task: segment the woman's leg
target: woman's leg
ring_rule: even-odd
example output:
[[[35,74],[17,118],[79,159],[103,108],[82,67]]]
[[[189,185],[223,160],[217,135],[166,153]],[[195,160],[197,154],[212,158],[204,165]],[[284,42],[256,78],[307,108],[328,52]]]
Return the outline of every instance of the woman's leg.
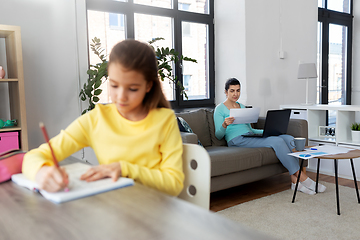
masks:
[[[293,137],[289,135],[282,135],[276,137],[276,136],[265,138],[255,138],[239,136],[235,138],[228,142],[228,146],[246,147],[250,148],[261,147],[270,147],[274,149],[276,155],[285,168],[287,168],[291,177],[292,184],[296,183],[300,168],[298,159],[292,156],[288,155],[288,153],[291,153],[293,147],[289,144]],[[313,182],[304,172],[300,176],[300,182],[304,184],[304,186],[301,185],[299,189],[300,191],[305,192],[309,194],[314,194]],[[322,185],[320,187],[322,191],[325,191],[326,187]],[[310,189],[312,191],[306,191],[305,187]],[[294,186],[291,187],[294,188]]]
[[[287,145],[291,153],[293,151],[291,150],[295,148],[291,145],[291,141],[295,138],[294,137],[290,135],[287,135],[283,134],[285,135],[281,135],[278,137],[282,138]],[[298,171],[291,175],[291,179],[293,183],[296,183],[299,172],[300,171]],[[305,181],[308,177],[303,171],[300,176],[300,180],[301,182]]]
[[[287,145],[290,151],[291,153],[293,148],[294,149],[295,148],[291,145],[291,141],[295,139],[294,138],[293,136],[284,134],[285,135],[279,135],[278,137],[282,138]]]
[[[269,147],[273,148],[277,157],[285,168],[289,171],[290,175],[294,174],[299,171],[299,166],[298,159],[287,154],[292,152],[291,151],[286,143],[283,138],[277,136],[273,136],[265,138],[261,138],[245,137],[239,136],[228,142],[228,146],[233,146],[253,148],[260,147]]]

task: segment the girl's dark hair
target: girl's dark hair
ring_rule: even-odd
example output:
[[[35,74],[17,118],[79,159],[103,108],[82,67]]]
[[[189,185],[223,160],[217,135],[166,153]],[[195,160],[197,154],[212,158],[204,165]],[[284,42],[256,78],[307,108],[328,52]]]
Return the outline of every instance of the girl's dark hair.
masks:
[[[238,80],[235,78],[231,78],[227,80],[225,84],[225,89],[227,92],[231,84],[232,85],[240,85],[241,88],[241,85],[239,81],[240,80]]]
[[[170,108],[170,103],[166,99],[162,91],[160,82],[158,74],[158,69],[157,62],[154,50],[148,44],[137,41],[133,39],[128,39],[120,42],[115,45],[111,51],[109,58],[108,67],[112,64],[117,63],[121,65],[128,70],[133,70],[141,73],[144,77],[148,84],[152,82],[152,87],[150,91],[146,94],[143,100],[143,106],[148,110],[156,108]]]

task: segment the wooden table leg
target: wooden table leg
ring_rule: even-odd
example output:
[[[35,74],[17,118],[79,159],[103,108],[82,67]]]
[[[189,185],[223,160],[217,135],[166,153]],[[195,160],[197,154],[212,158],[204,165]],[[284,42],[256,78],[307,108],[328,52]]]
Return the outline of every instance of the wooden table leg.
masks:
[[[358,189],[356,176],[354,168],[353,159],[350,159],[351,167],[352,167],[353,177],[355,185],[356,192],[358,200],[358,203],[360,203],[359,193]]]
[[[336,191],[337,207],[337,214],[340,215],[340,211],[339,196],[338,181],[338,174],[337,159],[334,159],[335,175],[336,187]]]
[[[293,196],[292,203],[294,203],[295,199],[298,186],[301,173],[304,160],[305,159],[301,159],[301,162],[299,172],[297,179],[297,180]]]

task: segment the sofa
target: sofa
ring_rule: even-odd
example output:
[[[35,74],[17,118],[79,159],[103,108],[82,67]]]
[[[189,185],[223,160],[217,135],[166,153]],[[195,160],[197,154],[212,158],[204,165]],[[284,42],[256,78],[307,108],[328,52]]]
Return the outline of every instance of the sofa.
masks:
[[[287,171],[277,158],[272,148],[252,148],[228,147],[225,139],[218,140],[215,136],[215,128],[213,119],[214,109],[201,108],[196,110],[186,111],[176,113],[176,116],[181,118],[187,122],[193,132],[181,132],[182,139],[184,143],[189,143],[198,144],[199,141],[210,155],[211,163],[211,192],[215,192],[221,190],[264,179]],[[304,137],[308,140],[308,124],[306,120],[300,119],[290,119],[287,134],[297,137]],[[263,129],[265,121],[265,117],[260,117],[257,123],[252,125],[254,128]],[[307,166],[307,162],[305,162],[303,167]]]

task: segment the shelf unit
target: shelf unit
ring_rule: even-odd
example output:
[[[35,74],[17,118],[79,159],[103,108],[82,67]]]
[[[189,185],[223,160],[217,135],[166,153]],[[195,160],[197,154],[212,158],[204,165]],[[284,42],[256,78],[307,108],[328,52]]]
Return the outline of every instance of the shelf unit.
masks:
[[[338,105],[340,106],[320,104],[318,105],[281,105],[280,108],[283,109],[287,109],[306,110],[307,114],[308,128],[308,137],[310,141],[318,142],[331,143],[338,145],[343,145],[360,146],[360,142],[353,142],[351,136],[351,124],[356,122],[356,112],[360,113],[360,105]],[[326,126],[326,113],[328,110],[332,110],[336,112],[335,137],[329,137],[319,136],[319,126]]]
[[[28,151],[28,137],[26,116],[25,99],[24,83],[23,62],[22,54],[21,35],[21,30],[19,26],[1,25],[0,23],[0,38],[5,39],[5,53],[6,63],[7,67],[4,69],[8,77],[4,79],[0,79],[0,84],[6,85],[9,90],[9,107],[10,115],[11,119],[17,119],[17,126],[13,127],[0,128],[0,133],[3,132],[15,131],[19,132],[19,143],[21,150]],[[5,118],[1,115],[5,114],[0,112],[0,118]]]

